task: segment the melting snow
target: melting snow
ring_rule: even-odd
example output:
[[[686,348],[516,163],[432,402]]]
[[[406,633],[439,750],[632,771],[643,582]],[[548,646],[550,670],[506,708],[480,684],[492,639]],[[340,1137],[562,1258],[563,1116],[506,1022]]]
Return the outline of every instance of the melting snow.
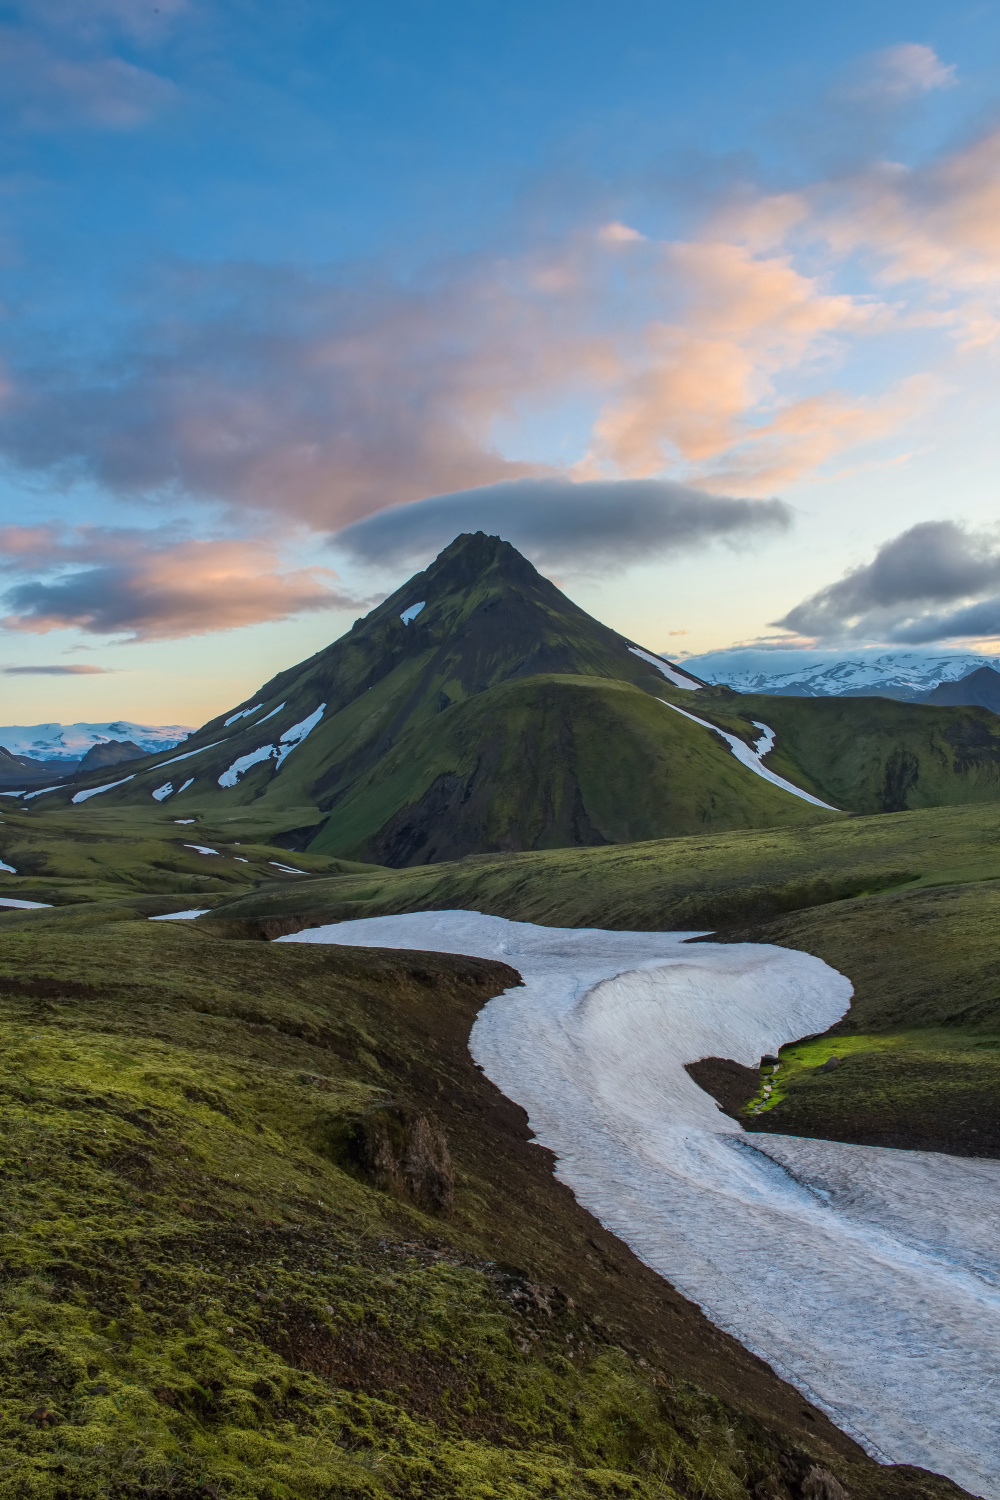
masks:
[[[313,713],[303,720],[284,731],[280,738],[280,747],[278,751],[276,769],[280,767],[286,756],[300,743],[306,738],[322,717],[325,710],[326,704],[322,702]]]
[[[162,786],[152,791],[151,795],[155,800],[162,801],[166,799],[173,791],[173,783],[169,781]]]
[[[234,856],[234,859],[239,862],[243,862],[246,863],[250,861],[247,858],[239,856]]]
[[[45,788],[34,791],[24,794],[24,800],[29,800],[55,790],[60,789],[56,786]]]
[[[287,873],[294,873],[302,875],[306,875],[308,872],[292,867],[283,864],[276,861],[268,861],[271,865]]]
[[[158,770],[163,768],[168,765],[182,761],[216,747],[225,742],[219,741],[161,762],[154,769]]]
[[[265,716],[257,727],[266,722],[282,711],[285,706],[284,700],[278,707],[274,709]]]
[[[426,605],[426,601],[422,601],[409,607],[403,612],[399,616],[404,625],[408,625],[416,618]]]
[[[701,690],[701,685],[659,657],[634,646],[629,646],[629,651],[653,665],[676,687],[686,690]]]
[[[192,909],[183,911],[175,912],[149,918],[149,920],[166,920],[189,919],[197,918],[207,913],[210,909]]]
[[[749,1064],[800,1036],[826,1030],[847,1008],[852,988],[844,977],[810,955],[766,945],[682,944],[689,935],[548,929],[465,912],[434,912],[352,921],[305,931],[277,941],[328,942],[453,952],[507,960],[526,982],[489,1003],[476,1020],[469,1045],[491,1079],[526,1110],[539,1142],[557,1154],[557,1175],[605,1226],[851,1433],[878,1459],[941,1471],[973,1493],[1000,1500],[1000,1437],[995,1418],[995,1391],[1000,1378],[1000,1162],[745,1132],[690,1080],[682,1064],[712,1054]]]
[[[184,847],[194,850],[203,855],[218,855],[218,851],[212,848],[192,843],[186,843]]]
[[[252,707],[246,708],[233,714],[224,721],[224,727],[228,727],[237,721],[253,714],[258,711],[263,705],[259,704]]]
[[[197,820],[193,818],[187,819],[178,819],[172,820],[177,824],[192,824]]]
[[[113,788],[124,784],[134,778],[134,772],[133,774],[113,783],[108,784],[78,792],[71,799],[72,803],[77,804],[84,802],[90,798]]]
[[[15,874],[17,873],[16,868],[7,864],[0,860],[0,871]]]
[[[177,796],[193,784],[194,778],[190,777],[182,783],[178,790]]]
[[[32,910],[35,909],[51,909],[51,903],[44,903],[4,897],[0,897],[0,908],[8,908]]]
[[[264,745],[233,762],[218,778],[218,785],[225,787],[235,786],[247,769],[253,765],[274,758],[276,772],[289,753],[304,740],[319,721],[327,705],[323,703],[308,717],[284,731],[277,744]]]
[[[753,721],[755,726],[763,731],[762,737],[755,742],[755,749],[748,746],[742,739],[663,700],[658,700],[690,720],[719,734],[729,745],[732,753],[739,761],[764,779],[784,790],[814,805],[831,810],[838,810],[779,776],[761,763],[760,757],[772,750],[775,740],[774,732],[757,721]]]
[[[218,784],[223,787],[231,787],[236,785],[243,775],[252,765],[271,758],[276,748],[269,744],[238,758],[218,778]]]

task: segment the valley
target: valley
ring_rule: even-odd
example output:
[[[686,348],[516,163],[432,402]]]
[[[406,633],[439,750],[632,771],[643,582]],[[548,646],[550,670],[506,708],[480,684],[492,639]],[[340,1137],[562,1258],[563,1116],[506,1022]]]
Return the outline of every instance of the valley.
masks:
[[[939,1413],[922,1447],[904,1404],[864,1385],[883,1350],[904,1386],[906,1296],[965,1326],[967,1287],[941,1280],[917,1213],[999,1171],[1000,976],[994,942],[1000,899],[1000,718],[979,706],[745,694],[709,685],[586,616],[507,545],[481,535],[461,538],[341,639],[171,747],[0,798],[0,1007],[3,1011],[4,1309],[10,1348],[0,1369],[0,1428],[16,1479],[0,1495],[255,1498],[637,1496],[645,1500],[861,1500],[993,1493],[979,1407],[962,1397],[964,1368],[991,1379],[972,1335],[940,1365]],[[733,974],[742,954],[773,955],[773,971],[832,975],[837,1001],[809,1008],[802,987],[767,981],[768,1023],[750,1006],[742,1042],[728,1020],[642,1059],[658,1166],[617,1165],[630,1201],[606,1196],[593,1147],[639,1075],[627,1057],[604,1088],[610,1115],[589,1116],[568,1058],[551,1049],[528,954],[461,939],[462,921],[534,923],[566,983],[574,944],[602,943],[610,966],[572,981],[589,998],[631,962],[674,960],[710,975]],[[833,1271],[848,1234],[853,1279],[863,1286],[896,1256],[926,1256],[913,1287],[871,1326]],[[788,1196],[786,1174],[816,1184],[861,1181],[882,1207],[862,1226]],[[992,1299],[992,1276],[973,1225],[962,1253]],[[712,1167],[679,1183],[667,1159],[679,1150]],[[519,1031],[481,1042],[500,1014],[520,1015]],[[793,1283],[806,1290],[780,1323],[770,1313]],[[844,1356],[822,1358],[829,1327],[842,1326]],[[941,1341],[930,1311],[916,1343]]]

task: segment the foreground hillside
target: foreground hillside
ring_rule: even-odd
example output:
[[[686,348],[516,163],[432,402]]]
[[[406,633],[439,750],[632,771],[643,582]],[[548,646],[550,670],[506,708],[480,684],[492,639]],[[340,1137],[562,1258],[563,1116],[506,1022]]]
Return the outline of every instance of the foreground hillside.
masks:
[[[51,1497],[463,1497],[610,1496],[842,1500],[842,1496],[944,1497],[961,1491],[919,1471],[880,1468],[765,1367],[721,1333],[581,1210],[528,1138],[523,1117],[473,1066],[465,1044],[476,1010],[516,977],[502,965],[469,959],[276,945],[234,935],[230,924],[148,922],[149,896],[0,915],[3,1116],[5,1350],[0,1368],[1,1495]]]
[[[803,827],[861,813],[1000,801],[1000,719],[986,708],[926,706],[879,699],[805,699],[744,695],[707,685],[587,615],[504,541],[479,534],[461,537],[330,647],[276,677],[169,751],[79,775],[66,785],[21,789],[23,810],[65,814],[80,830],[112,827],[162,838],[190,819],[225,844],[261,841],[313,854],[401,868],[458,859],[470,854],[599,846],[723,830]]]

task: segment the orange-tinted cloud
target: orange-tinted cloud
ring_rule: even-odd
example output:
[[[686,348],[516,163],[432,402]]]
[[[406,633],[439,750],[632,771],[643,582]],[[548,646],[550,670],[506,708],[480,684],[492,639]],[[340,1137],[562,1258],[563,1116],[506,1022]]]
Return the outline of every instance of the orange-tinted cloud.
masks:
[[[0,621],[6,628],[40,634],[71,627],[96,635],[124,635],[134,640],[170,639],[287,618],[301,612],[357,605],[335,589],[336,574],[325,568],[282,569],[274,547],[260,540],[169,540],[149,534],[84,527],[68,534],[40,529],[10,527],[0,537],[0,547],[44,576],[13,584],[4,595],[11,612]]]

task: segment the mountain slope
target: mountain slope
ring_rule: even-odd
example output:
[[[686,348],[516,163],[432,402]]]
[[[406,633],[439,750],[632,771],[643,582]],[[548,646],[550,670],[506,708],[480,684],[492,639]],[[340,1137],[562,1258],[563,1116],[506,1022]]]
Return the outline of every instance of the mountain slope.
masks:
[[[28,794],[35,808],[74,807],[74,816],[107,819],[117,809],[134,809],[150,821],[198,818],[222,841],[251,840],[355,860],[405,866],[478,853],[627,842],[725,829],[798,825],[856,812],[1000,799],[1000,721],[983,709],[932,707],[874,699],[813,699],[748,696],[705,684],[587,615],[502,539],[478,534],[459,537],[440,556],[332,645],[269,681],[250,700],[209,722],[175,749]]]
[[[924,702],[937,705],[975,705],[1000,713],[1000,674],[992,667],[983,666],[956,682],[943,682],[923,697]]]
[[[404,864],[486,850],[601,843],[690,832],[713,824],[738,827],[812,820],[822,812],[748,773],[713,734],[673,713],[656,699],[693,699],[703,685],[587,615],[500,538],[460,536],[424,573],[417,575],[332,646],[268,682],[251,700],[210,722],[170,753],[75,781],[70,789],[47,793],[43,808],[70,801],[105,816],[118,806],[139,806],[164,817],[199,816],[227,826],[232,836],[281,836],[285,846]]]

